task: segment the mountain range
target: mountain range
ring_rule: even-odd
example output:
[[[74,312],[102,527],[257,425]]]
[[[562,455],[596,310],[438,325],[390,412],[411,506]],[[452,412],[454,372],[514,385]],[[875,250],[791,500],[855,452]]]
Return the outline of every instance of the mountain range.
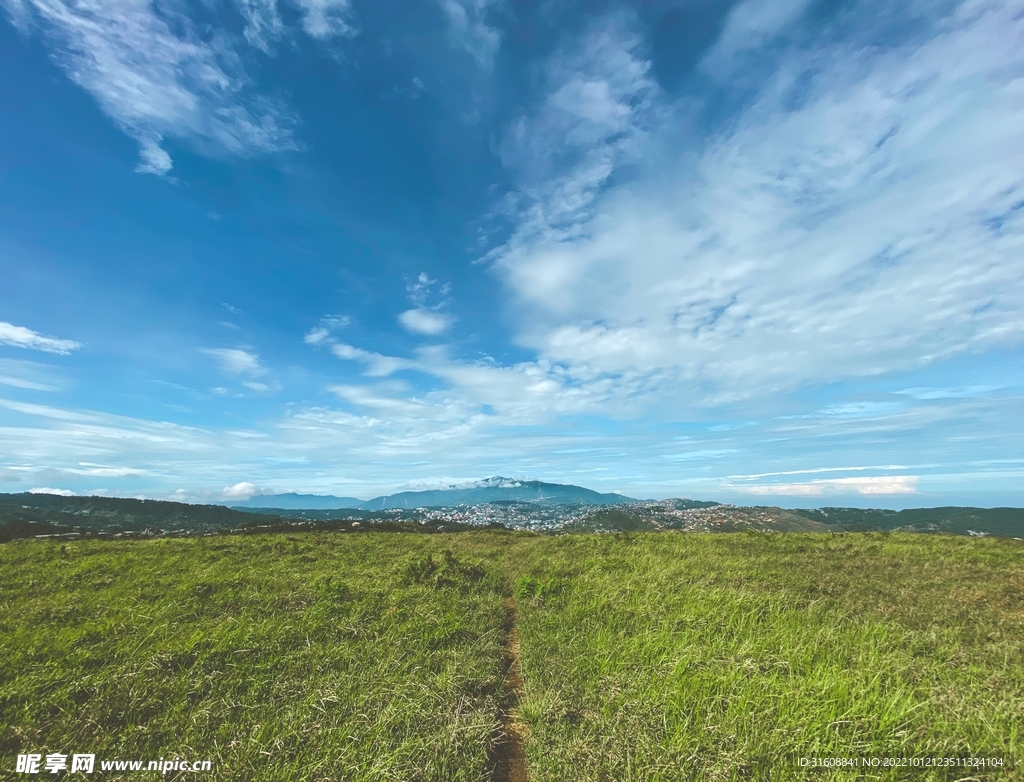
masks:
[[[244,501],[229,502],[231,507],[241,509],[307,509],[312,510],[335,509],[381,510],[472,505],[500,502],[536,502],[548,504],[569,504],[610,505],[636,501],[632,498],[616,493],[601,493],[574,485],[548,483],[540,481],[521,481],[498,476],[469,484],[460,484],[438,489],[399,492],[395,494],[382,495],[366,501],[350,497],[290,493],[259,495]]]

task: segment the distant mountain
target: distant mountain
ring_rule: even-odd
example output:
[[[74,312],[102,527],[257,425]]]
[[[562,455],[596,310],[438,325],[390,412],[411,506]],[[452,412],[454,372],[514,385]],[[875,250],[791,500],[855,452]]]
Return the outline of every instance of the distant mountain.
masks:
[[[358,498],[324,495],[289,493],[254,496],[250,500],[230,502],[231,507],[242,509],[252,508],[269,509],[307,509],[312,510],[361,508],[365,502]]]
[[[459,485],[437,490],[409,491],[377,497],[362,504],[360,508],[367,510],[404,509],[423,507],[442,507],[502,502],[527,502],[551,504],[574,504],[609,505],[636,501],[632,498],[612,493],[601,493],[574,485],[555,484],[538,481],[519,481],[498,476],[468,486]]]
[[[349,497],[292,493],[259,495],[246,501],[229,503],[232,508],[243,509],[321,510],[340,509],[378,510],[484,504],[498,502],[540,502],[548,504],[575,504],[608,505],[636,501],[623,495],[601,493],[578,486],[509,479],[501,477],[494,477],[468,485],[462,484],[434,490],[409,491],[379,496],[367,501]]]

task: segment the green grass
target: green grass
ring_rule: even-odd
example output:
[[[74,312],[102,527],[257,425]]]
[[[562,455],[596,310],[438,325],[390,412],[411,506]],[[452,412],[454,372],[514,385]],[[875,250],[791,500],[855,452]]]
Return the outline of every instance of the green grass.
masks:
[[[146,759],[172,756],[213,760],[215,779],[314,780],[477,780],[483,776],[501,682],[502,586],[470,538],[464,539],[457,563],[446,563],[439,543],[429,536],[313,535],[298,537],[234,537],[124,543],[89,541],[57,545],[20,541],[0,547],[0,752],[4,769],[11,772],[18,752],[95,752],[105,758]],[[429,554],[436,566],[423,566]]]
[[[531,732],[528,745],[532,780],[701,780],[801,778],[800,757],[1002,757],[1006,765],[976,774],[967,769],[864,771],[862,779],[1019,779],[1024,700],[1024,548],[1017,541],[902,535],[744,535],[569,536],[535,545],[527,572],[519,577],[519,627],[526,692],[520,711]],[[815,773],[821,779],[859,778],[848,769]]]
[[[95,752],[102,758],[145,759],[175,756],[214,761],[212,778],[237,780],[485,780],[503,687],[503,595],[516,593],[525,693],[519,705],[533,782],[832,779],[1021,780],[1024,713],[1024,545],[1017,541],[916,535],[670,534],[544,536],[481,531],[457,535],[335,534],[241,536],[139,541],[17,541],[0,545],[0,769],[10,773],[18,752]],[[807,772],[797,765],[799,757],[1002,757],[1002,768]],[[158,778],[155,773],[133,773],[124,779]]]

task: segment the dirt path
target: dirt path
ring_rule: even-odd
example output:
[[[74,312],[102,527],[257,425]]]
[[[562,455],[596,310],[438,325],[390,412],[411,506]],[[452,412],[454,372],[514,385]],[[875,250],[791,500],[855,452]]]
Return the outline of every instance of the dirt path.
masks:
[[[490,761],[493,782],[528,782],[526,758],[523,742],[523,726],[516,721],[513,713],[522,694],[523,686],[519,657],[520,647],[517,626],[517,611],[515,597],[508,597],[505,602],[506,617],[503,627],[505,634],[505,657],[507,696],[499,706],[500,732],[491,752]]]

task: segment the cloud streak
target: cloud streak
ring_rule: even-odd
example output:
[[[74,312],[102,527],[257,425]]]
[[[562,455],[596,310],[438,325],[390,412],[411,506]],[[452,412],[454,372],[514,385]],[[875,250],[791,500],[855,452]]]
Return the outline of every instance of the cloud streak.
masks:
[[[81,343],[68,339],[46,336],[23,326],[19,326],[6,322],[0,322],[0,343],[21,348],[61,355],[66,355],[83,347]]]
[[[260,364],[258,355],[251,351],[238,348],[225,348],[223,349],[201,349],[202,353],[217,360],[223,370],[229,374],[256,377],[264,376],[268,370]]]
[[[735,487],[740,492],[753,495],[766,496],[801,497],[819,497],[830,494],[845,494],[854,493],[867,496],[883,496],[915,494],[919,476],[872,476],[826,479],[820,479],[804,482],[765,484]]]
[[[335,342],[331,347],[331,352],[340,359],[360,362],[367,366],[365,375],[372,377],[384,377],[402,370],[415,368],[415,364],[409,360],[364,350],[342,342]]]

